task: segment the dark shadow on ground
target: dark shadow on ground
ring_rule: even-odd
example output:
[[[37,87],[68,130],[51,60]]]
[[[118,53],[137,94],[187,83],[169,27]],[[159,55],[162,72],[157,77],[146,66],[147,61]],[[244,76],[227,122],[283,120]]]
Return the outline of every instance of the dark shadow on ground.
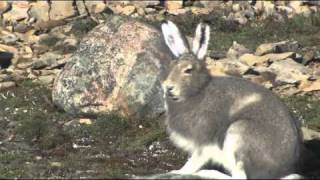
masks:
[[[320,178],[320,140],[318,140],[314,139],[314,140],[305,141],[305,145],[306,149],[304,152],[304,158],[302,166],[302,173],[305,177],[310,178],[316,178],[316,179]]]

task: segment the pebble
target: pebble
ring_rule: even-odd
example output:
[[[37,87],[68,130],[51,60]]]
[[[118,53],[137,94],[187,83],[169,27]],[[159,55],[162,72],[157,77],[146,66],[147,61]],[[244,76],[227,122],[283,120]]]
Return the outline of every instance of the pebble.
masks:
[[[2,90],[14,87],[15,85],[16,87],[16,83],[12,81],[7,81],[9,82],[1,82],[0,85],[0,90]]]
[[[62,163],[60,162],[52,162],[49,164],[53,167],[61,167],[62,165]]]

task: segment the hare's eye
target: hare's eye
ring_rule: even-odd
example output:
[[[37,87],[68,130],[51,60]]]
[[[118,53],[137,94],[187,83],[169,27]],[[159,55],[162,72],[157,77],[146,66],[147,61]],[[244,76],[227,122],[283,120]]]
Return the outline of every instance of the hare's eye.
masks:
[[[193,69],[192,68],[188,68],[184,70],[184,73],[187,74],[191,74]]]

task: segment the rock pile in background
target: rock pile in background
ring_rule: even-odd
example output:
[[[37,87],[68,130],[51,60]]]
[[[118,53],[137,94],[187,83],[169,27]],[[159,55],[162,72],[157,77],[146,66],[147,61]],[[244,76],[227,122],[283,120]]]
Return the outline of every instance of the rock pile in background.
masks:
[[[226,54],[226,58],[218,59],[207,58],[208,69],[209,69],[212,75],[225,75],[240,76],[262,85],[277,92],[282,95],[291,95],[303,92],[307,92],[320,90],[320,78],[318,70],[311,67],[304,66],[308,63],[315,62],[320,60],[319,51],[315,52],[311,51],[304,56],[296,53],[299,47],[298,41],[282,41],[282,42],[262,44],[258,46],[255,52],[252,52],[243,46],[235,42]]]

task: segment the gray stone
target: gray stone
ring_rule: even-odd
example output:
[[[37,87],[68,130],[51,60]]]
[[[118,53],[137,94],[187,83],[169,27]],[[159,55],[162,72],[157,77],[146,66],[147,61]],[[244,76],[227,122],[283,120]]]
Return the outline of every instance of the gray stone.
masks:
[[[207,62],[207,67],[211,75],[224,75],[240,76],[244,74],[250,70],[250,67],[246,64],[240,61],[235,60],[231,59],[223,59],[215,61],[213,60],[208,59]]]
[[[50,20],[61,20],[75,15],[76,14],[75,7],[73,5],[73,1],[51,1],[51,7],[49,13]]]
[[[309,79],[311,77],[311,73],[309,69],[306,67],[300,64],[289,58],[289,59],[284,60],[280,61],[277,61],[270,65],[269,70],[274,73],[277,74],[276,81],[280,82],[281,83],[287,83],[292,84]]]
[[[16,86],[16,83],[12,81],[8,81],[6,82],[0,82],[0,90],[6,89]]]
[[[31,66],[33,70],[34,69],[40,69],[51,65],[56,63],[58,59],[64,58],[62,56],[62,55],[52,52],[48,52],[44,54],[40,57],[40,58],[34,61]]]
[[[161,78],[167,68],[172,57],[161,36],[161,32],[153,27],[129,18],[117,16],[108,16],[105,23],[96,27],[81,41],[77,51],[73,55],[62,71],[55,80],[52,94],[54,103],[59,107],[72,114],[93,114],[107,112],[117,112],[125,116],[142,117],[155,117],[164,112],[164,107],[163,94],[160,83]]]
[[[296,52],[299,47],[299,45],[297,41],[282,41],[280,42],[274,43],[270,43],[262,44],[257,48],[255,54],[259,56],[264,55],[270,53],[275,53],[290,52]]]
[[[50,9],[49,5],[47,1],[38,1],[36,2],[31,4],[31,7],[29,11],[30,16],[36,18],[37,21],[45,21],[43,22],[49,21],[49,9]]]
[[[251,51],[242,45],[237,43],[238,42],[234,41],[232,46],[229,49],[226,55],[228,57],[226,58],[232,59],[236,59],[243,55],[243,54],[250,53]]]

